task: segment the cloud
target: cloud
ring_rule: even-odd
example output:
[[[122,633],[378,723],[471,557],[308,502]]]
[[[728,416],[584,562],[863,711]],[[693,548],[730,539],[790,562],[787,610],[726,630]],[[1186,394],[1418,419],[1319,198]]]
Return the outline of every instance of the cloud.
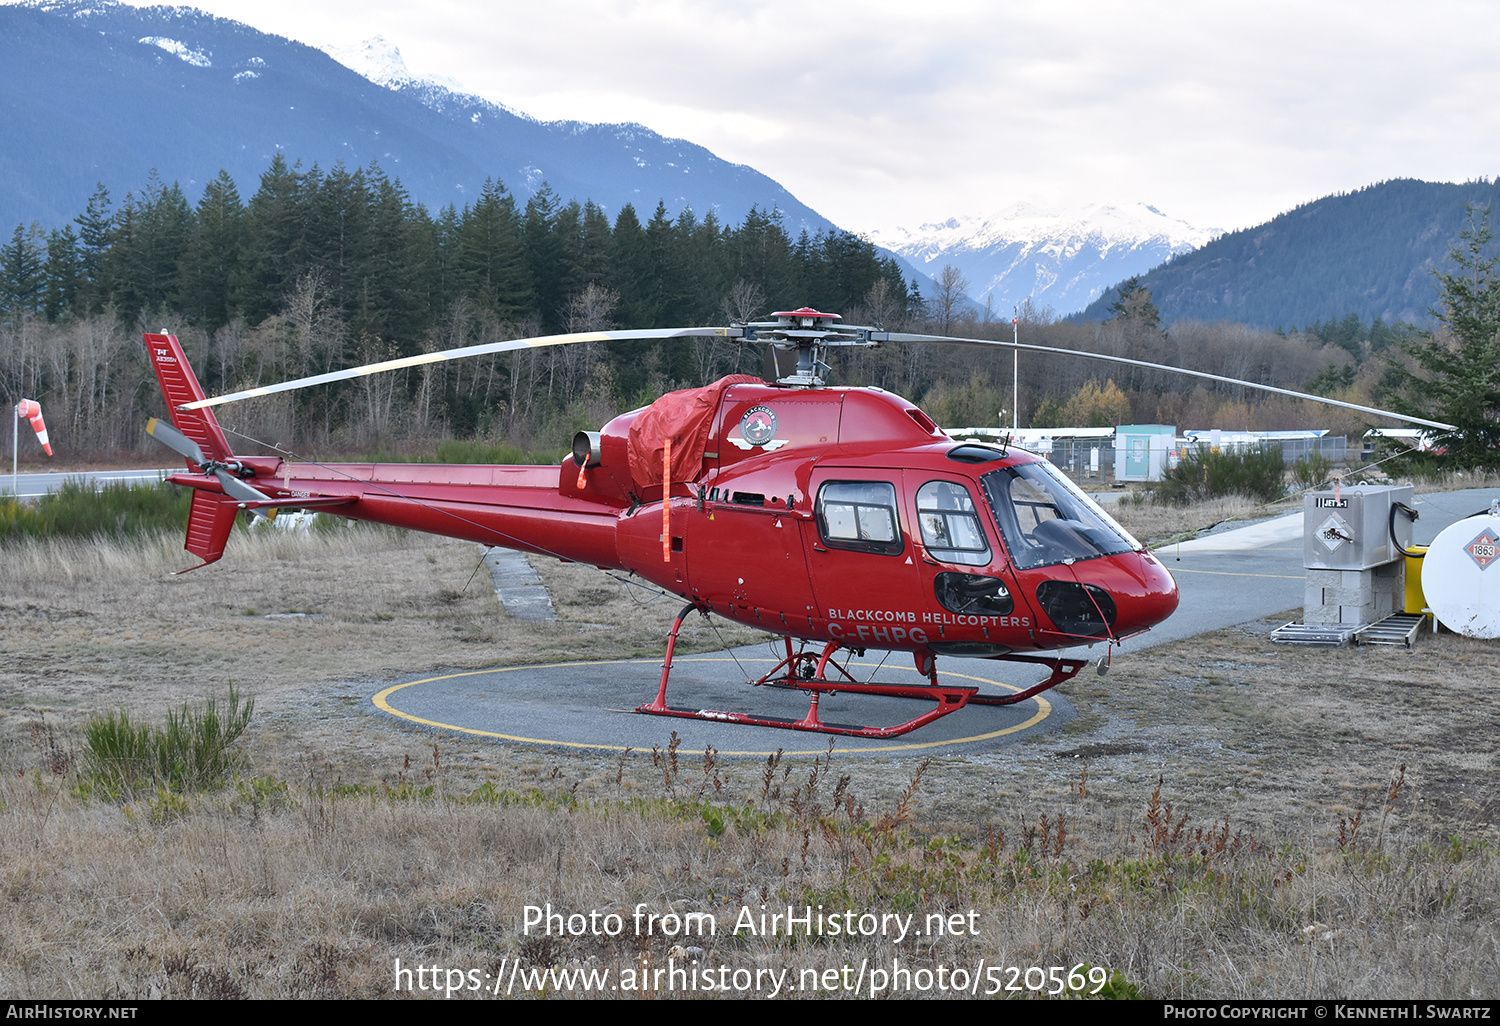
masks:
[[[413,73],[451,77],[479,94],[541,118],[640,122],[759,168],[838,223],[859,230],[997,209],[1011,202],[1147,201],[1194,223],[1233,227],[1254,223],[1319,195],[1392,177],[1471,178],[1498,170],[1500,67],[1489,54],[1486,6],[1449,0],[1421,5],[1356,2],[1246,4],[1057,2],[1040,3],[690,2],[683,0],[588,0],[551,4],[449,0],[417,6],[391,0],[356,4],[324,0],[206,0],[205,9],[311,43],[354,43],[378,32],[399,47]]]

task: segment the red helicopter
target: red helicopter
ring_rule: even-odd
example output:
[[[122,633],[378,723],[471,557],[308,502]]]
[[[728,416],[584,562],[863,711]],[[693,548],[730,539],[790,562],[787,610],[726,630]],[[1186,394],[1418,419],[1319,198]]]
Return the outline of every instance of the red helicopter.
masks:
[[[206,399],[174,336],[144,335],[175,429],[153,418],[146,431],[187,459],[189,469],[168,479],[194,490],[185,548],[208,564],[219,559],[240,510],[271,516],[280,508],[310,509],[632,572],[687,601],[669,631],[660,686],[641,713],[874,738],[899,736],[971,704],[1013,705],[1074,677],[1088,661],[1057,655],[1057,650],[1102,642],[1114,645],[1167,619],[1179,603],[1176,583],[1161,562],[1048,462],[1019,448],[951,441],[916,405],[881,389],[825,386],[829,347],[936,341],[994,345],[1133,363],[1298,396],[1302,393],[1153,364],[1031,345],[899,333],[835,324],[839,316],[806,308],[774,314],[774,320],[722,327],[586,333],[507,341],[400,359]],[[235,456],[209,407],[245,398],[447,359],[574,342],[710,336],[765,343],[797,358],[796,369],[773,384],[743,375],[667,395],[574,440],[572,457],[555,466],[324,465],[269,456]],[[696,610],[782,635],[786,657],[754,684],[799,688],[811,698],[800,721],[669,706],[666,697],[676,639],[684,619]],[[1052,671],[1041,683],[1005,697],[938,683],[939,656],[965,656],[1038,664]],[[820,696],[839,692],[927,700],[933,707],[897,725],[872,727],[824,723],[819,716]],[[860,682],[835,655],[869,648],[909,652],[928,686]],[[1385,412],[1330,400],[1367,413]]]

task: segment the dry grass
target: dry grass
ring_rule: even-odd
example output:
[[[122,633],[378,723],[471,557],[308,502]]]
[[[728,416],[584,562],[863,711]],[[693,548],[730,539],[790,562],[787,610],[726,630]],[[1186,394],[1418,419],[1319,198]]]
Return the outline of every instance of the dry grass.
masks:
[[[1454,491],[1478,488],[1489,489],[1500,487],[1500,471],[1479,468],[1467,471],[1449,471],[1435,477],[1410,478],[1406,477],[1394,479],[1393,484],[1413,485],[1417,493]]]
[[[235,532],[223,562],[179,577],[170,572],[194,564],[176,536],[129,543],[31,542],[5,548],[0,564],[0,739],[25,735],[32,720],[43,717],[60,729],[74,731],[89,713],[121,708],[134,715],[161,715],[166,709],[237,686],[255,699],[261,715],[257,735],[268,772],[289,773],[308,753],[325,762],[331,752],[351,753],[367,774],[381,771],[404,754],[400,736],[362,714],[370,682],[394,680],[414,672],[574,659],[659,657],[665,630],[681,602],[610,577],[591,567],[537,560],[554,592],[559,621],[541,624],[516,622],[502,612],[476,546],[409,532],[357,526],[328,533]],[[765,637],[738,627],[709,631],[696,618],[684,625],[680,651],[704,651]]]
[[[1494,906],[1500,875],[1494,852],[1470,839],[1428,841],[1390,823],[1405,797],[1388,789],[1362,818],[1344,817],[1342,841],[1248,835],[1231,824],[1190,820],[1156,789],[1130,812],[1094,795],[1082,774],[1069,794],[1033,803],[1041,812],[957,836],[911,829],[921,794],[871,810],[838,765],[797,768],[768,795],[752,780],[730,801],[708,806],[694,796],[696,771],[659,781],[655,797],[606,795],[580,802],[566,777],[525,792],[450,790],[441,763],[392,775],[386,785],[340,793],[317,781],[250,783],[218,795],[150,798],[130,805],[81,804],[42,771],[0,781],[0,882],[7,900],[0,943],[0,986],[16,996],[215,997],[370,997],[393,992],[395,962],[504,974],[506,964],[607,970],[616,979],[645,960],[664,966],[678,937],[525,936],[521,924],[527,904],[631,919],[633,911],[712,913],[720,926],[701,957],[709,965],[802,972],[860,964],[921,966],[1102,966],[1115,972],[1113,991],[1160,997],[1488,997],[1498,981]],[[764,905],[915,914],[974,915],[974,936],[775,940],[731,932],[743,908]]]
[[[872,964],[1096,965],[1119,972],[1114,988],[1159,997],[1493,997],[1500,982],[1497,930],[1500,715],[1492,701],[1493,647],[1446,634],[1407,650],[1318,651],[1270,647],[1261,622],[1127,658],[1107,677],[1084,675],[1065,688],[1081,716],[1061,732],[989,754],[932,760],[846,759],[766,767],[675,751],[616,759],[413,734],[362,711],[381,680],[426,669],[491,665],[525,657],[657,655],[675,601],[638,606],[622,586],[589,567],[538,563],[564,622],[519,626],[498,609],[471,545],[358,528],[324,537],[239,537],[223,565],[173,579],[165,572],[191,562],[173,541],[98,548],[63,543],[7,549],[0,568],[0,932],[0,988],[15,997],[373,996],[392,992],[394,961],[493,972],[519,956],[525,965],[625,969],[669,956],[671,938],[527,938],[520,924],[527,903],[573,911],[713,911],[722,925],[703,958],[733,967],[793,970]],[[86,802],[75,794],[79,723],[88,714],[120,708],[149,717],[233,683],[257,699],[245,777],[224,791]],[[909,913],[978,912],[976,938],[780,942],[725,936],[742,904]]]
[[[1257,500],[1240,496],[1227,496],[1185,506],[1158,503],[1148,500],[1142,502],[1124,501],[1106,508],[1134,537],[1148,544],[1159,544],[1170,538],[1186,539],[1226,521],[1247,521],[1301,510],[1301,496],[1268,505]]]
[[[1148,544],[1161,544],[1170,539],[1186,540],[1196,534],[1222,524],[1232,527],[1257,520],[1301,511],[1303,499],[1300,492],[1275,503],[1265,503],[1256,499],[1235,495],[1179,506],[1151,501],[1149,490],[1137,489],[1117,503],[1106,507],[1107,511],[1140,540]],[[1394,479],[1388,483],[1414,486],[1417,494],[1500,487],[1500,473],[1477,470],[1466,472],[1452,472],[1435,479]]]

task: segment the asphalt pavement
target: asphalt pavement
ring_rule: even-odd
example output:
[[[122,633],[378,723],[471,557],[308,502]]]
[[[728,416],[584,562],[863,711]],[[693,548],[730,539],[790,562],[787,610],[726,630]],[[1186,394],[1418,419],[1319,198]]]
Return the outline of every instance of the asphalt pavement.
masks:
[[[509,740],[565,747],[649,750],[677,730],[685,751],[701,751],[709,743],[726,755],[762,756],[777,749],[814,753],[827,749],[826,737],[770,729],[636,715],[630,710],[653,697],[660,670],[659,659],[470,672],[409,681],[376,695],[376,706],[411,723]],[[1300,619],[1304,587],[1302,516],[1300,512],[1164,547],[1155,553],[1178,581],[1181,599],[1177,612],[1163,624],[1122,644],[1118,656],[1277,614]],[[836,738],[836,750],[853,754],[987,751],[1063,724],[1076,715],[1065,696],[1055,691],[1010,708],[970,707],[892,741]],[[748,688],[743,682],[773,665],[764,647],[677,661],[668,704],[798,718],[807,711],[807,698],[799,692]],[[1421,515],[1414,527],[1414,543],[1425,544],[1456,520],[1488,509],[1495,494],[1478,489],[1418,496],[1413,503]],[[1026,687],[1040,677],[1033,668],[989,660],[945,658],[938,662],[946,683],[978,683],[982,692]],[[824,699],[820,712],[825,722],[895,723],[918,714],[922,704],[908,700],[840,696]],[[909,658],[892,654],[877,679],[915,684]],[[1065,654],[1096,659],[1105,649],[1095,646]],[[861,676],[874,670],[874,653],[861,666]]]
[[[18,495],[23,499],[34,499],[59,489],[66,480],[81,479],[88,481],[97,491],[110,483],[153,484],[182,468],[166,470],[155,468],[59,473],[29,473],[13,476],[7,473],[0,477],[0,495]]]
[[[635,707],[654,699],[661,674],[660,658],[528,666],[437,675],[395,685],[374,696],[373,707],[412,724],[506,741],[610,751],[666,749],[673,731],[681,738],[683,757],[714,745],[721,755],[763,758],[781,749],[787,754],[823,754],[832,735],[635,713]],[[1012,706],[969,706],[905,735],[892,738],[833,737],[837,752],[853,754],[939,754],[989,750],[1035,732],[1053,729],[1077,715],[1064,696],[1051,692]],[[669,707],[746,713],[761,718],[800,719],[808,713],[809,696],[794,689],[747,686],[746,680],[769,672],[776,663],[764,645],[674,660],[667,700]],[[824,723],[888,726],[911,720],[933,707],[925,700],[843,694],[821,697],[818,719]],[[943,685],[977,686],[982,694],[1015,693],[1010,666],[973,660],[948,660],[938,674]],[[878,652],[847,665],[860,679],[911,685],[927,683],[913,671],[909,656],[893,652],[883,666]]]
[[[429,677],[400,684],[375,697],[376,706],[411,723],[510,740],[569,747],[648,750],[676,730],[688,752],[712,744],[724,754],[762,755],[778,750],[820,752],[827,748],[825,736],[685,719],[639,716],[631,710],[654,695],[660,672],[659,659],[512,668]],[[1302,512],[1164,547],[1154,552],[1179,583],[1180,605],[1170,620],[1121,644],[1118,656],[1277,614],[1300,618],[1304,585]],[[836,749],[848,752],[990,749],[1060,725],[1076,715],[1064,696],[1053,692],[1011,707],[970,707],[897,739],[837,738]],[[764,648],[755,647],[676,661],[668,704],[798,719],[807,712],[807,698],[801,692],[745,686],[746,676],[763,674],[773,664]],[[1416,495],[1413,543],[1425,545],[1452,522],[1488,509],[1498,493],[1482,489]],[[946,658],[939,662],[945,684],[978,684],[983,694],[1017,690],[1041,678],[1033,668],[986,660]],[[823,698],[820,714],[824,722],[898,723],[921,713],[924,704],[912,700],[841,696]],[[54,491],[70,478],[84,478],[98,489],[111,482],[153,483],[172,471],[144,468],[113,471],[19,475],[17,493],[26,499]],[[919,683],[906,657],[893,655],[881,666],[872,658],[857,669],[860,676],[895,683]],[[1100,645],[1063,654],[1087,658],[1104,654]],[[0,494],[12,494],[12,476],[2,475]]]

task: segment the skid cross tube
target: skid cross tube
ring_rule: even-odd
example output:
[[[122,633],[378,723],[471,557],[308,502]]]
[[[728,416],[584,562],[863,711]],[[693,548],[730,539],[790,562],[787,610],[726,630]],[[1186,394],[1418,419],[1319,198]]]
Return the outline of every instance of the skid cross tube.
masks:
[[[679,612],[669,633],[659,686],[654,700],[638,707],[637,713],[876,739],[898,737],[972,704],[1011,706],[1074,677],[1087,661],[1014,656],[1008,659],[1050,666],[1054,672],[1046,681],[1016,694],[1003,697],[980,696],[975,686],[947,686],[939,684],[934,660],[929,664],[927,685],[861,683],[833,656],[843,644],[830,640],[820,652],[795,651],[792,638],[784,637],[786,655],[771,671],[748,684],[800,689],[810,695],[809,711],[799,720],[706,709],[690,710],[667,705],[666,694],[678,635],[685,618],[699,607],[690,603]],[[826,723],[819,716],[820,698],[842,692],[894,698],[919,699],[935,703],[935,707],[912,719],[885,728]]]
[[[980,705],[1006,706],[1022,702],[1073,678],[1088,664],[1088,660],[1064,659],[1030,656],[1009,655],[1002,658],[1006,661],[1031,663],[1050,667],[1053,673],[1045,680],[1029,688],[1008,696],[977,696],[970,700],[973,704]]]

